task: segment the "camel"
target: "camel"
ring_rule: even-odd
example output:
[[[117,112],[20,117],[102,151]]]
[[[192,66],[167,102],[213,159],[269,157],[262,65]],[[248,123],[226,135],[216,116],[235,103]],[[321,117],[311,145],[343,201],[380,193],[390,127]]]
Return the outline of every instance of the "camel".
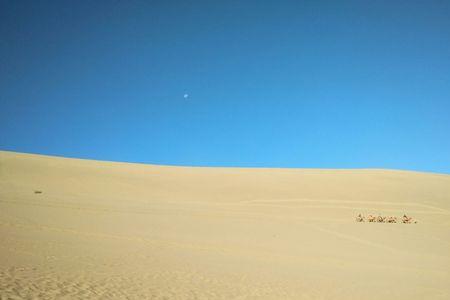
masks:
[[[376,221],[376,217],[371,215],[370,215],[367,217],[369,223],[370,222],[375,222]]]
[[[360,214],[358,214],[357,218],[356,216],[356,221],[359,222],[364,222],[365,221],[363,216]]]
[[[378,223],[384,223],[386,218],[387,217],[381,217],[383,216],[379,215],[376,220],[377,220]]]
[[[404,213],[402,220],[403,223],[406,224],[417,223],[417,221],[414,221],[414,223],[412,217],[410,217],[405,214]]]
[[[392,216],[388,216],[390,217],[387,217],[387,223],[397,223],[397,218]]]

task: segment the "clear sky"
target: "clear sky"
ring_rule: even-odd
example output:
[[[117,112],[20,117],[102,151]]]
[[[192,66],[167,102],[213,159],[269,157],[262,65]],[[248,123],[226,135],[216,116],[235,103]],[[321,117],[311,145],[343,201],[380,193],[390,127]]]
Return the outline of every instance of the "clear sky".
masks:
[[[226,1],[0,1],[0,150],[7,150],[94,159],[178,165],[268,167],[343,168],[393,168],[450,173],[450,1]]]

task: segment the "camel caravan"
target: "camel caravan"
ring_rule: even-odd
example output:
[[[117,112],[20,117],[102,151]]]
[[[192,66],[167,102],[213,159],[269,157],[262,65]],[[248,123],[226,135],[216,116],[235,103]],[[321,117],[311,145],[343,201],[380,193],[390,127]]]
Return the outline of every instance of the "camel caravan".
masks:
[[[368,215],[367,218],[360,214],[357,215],[356,220],[358,222],[367,222],[365,221],[372,223],[396,223],[400,222],[395,216],[387,216],[387,217],[379,215],[377,216],[372,215]],[[402,223],[407,224],[417,223],[417,221],[412,219],[412,217],[408,217],[405,213],[401,219]]]

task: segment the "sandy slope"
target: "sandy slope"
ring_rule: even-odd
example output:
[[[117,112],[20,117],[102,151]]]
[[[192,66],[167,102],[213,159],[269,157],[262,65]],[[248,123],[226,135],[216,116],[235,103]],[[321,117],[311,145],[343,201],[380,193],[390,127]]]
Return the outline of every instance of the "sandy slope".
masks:
[[[450,176],[400,171],[369,170],[240,169],[171,167],[90,161],[5,152],[0,153],[0,299],[65,299],[87,298],[122,299],[378,299],[386,297],[398,299],[450,299]],[[418,225],[357,223],[353,220],[358,212],[401,216],[405,212],[417,218]]]

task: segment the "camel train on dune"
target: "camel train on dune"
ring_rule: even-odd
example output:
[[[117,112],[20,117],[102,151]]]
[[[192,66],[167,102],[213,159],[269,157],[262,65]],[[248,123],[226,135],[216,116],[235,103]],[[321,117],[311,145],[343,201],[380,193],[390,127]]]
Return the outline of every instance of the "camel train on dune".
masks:
[[[362,222],[381,223],[397,223],[398,221],[397,217],[393,216],[389,216],[385,217],[380,215],[376,216],[369,214],[366,219],[362,214],[358,214],[357,218],[356,216],[356,221],[358,222]],[[407,224],[417,223],[417,221],[415,221],[410,217],[405,214],[404,214],[401,220],[402,223]]]

